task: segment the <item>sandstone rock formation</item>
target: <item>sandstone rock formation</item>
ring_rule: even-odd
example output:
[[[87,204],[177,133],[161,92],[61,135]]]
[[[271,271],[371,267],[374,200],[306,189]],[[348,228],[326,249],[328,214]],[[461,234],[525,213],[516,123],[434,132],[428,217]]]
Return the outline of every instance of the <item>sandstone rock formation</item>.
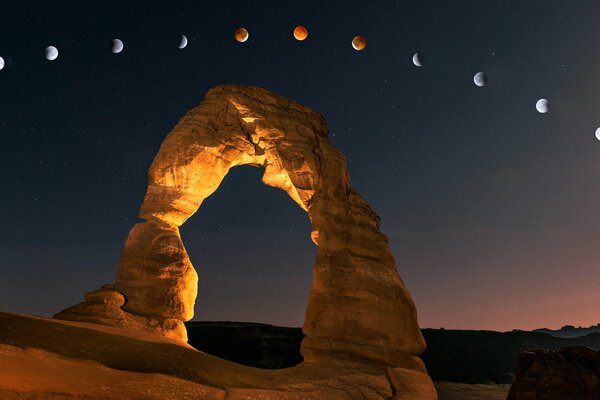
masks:
[[[569,347],[559,350],[539,350],[523,352],[519,357],[516,379],[510,390],[507,400],[561,400],[565,399],[596,400],[600,398],[600,355],[597,351],[584,347]]]
[[[419,356],[426,347],[418,325],[414,303],[399,275],[385,235],[379,231],[379,218],[357,192],[350,187],[345,159],[328,138],[328,128],[322,116],[307,107],[259,88],[244,86],[220,86],[210,90],[201,104],[187,113],[165,139],[149,170],[147,191],[139,216],[145,220],[132,228],[124,248],[114,288],[90,295],[86,302],[63,311],[57,318],[94,322],[156,332],[186,340],[181,323],[192,318],[197,288],[197,276],[180,237],[179,228],[218,187],[230,168],[240,165],[251,165],[264,168],[263,183],[286,191],[293,200],[308,213],[312,226],[311,238],[318,247],[311,289],[303,331],[306,336],[301,349],[305,362],[332,360],[358,361],[387,366],[389,381],[402,398],[429,399],[435,397],[435,391]],[[124,305],[115,306],[118,295],[109,290],[122,294],[126,300]]]

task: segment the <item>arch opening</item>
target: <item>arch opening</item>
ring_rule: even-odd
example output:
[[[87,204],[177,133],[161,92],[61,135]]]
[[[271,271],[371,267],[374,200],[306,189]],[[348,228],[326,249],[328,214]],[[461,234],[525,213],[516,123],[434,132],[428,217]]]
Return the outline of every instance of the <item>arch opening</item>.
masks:
[[[260,180],[264,169],[251,166],[238,166],[230,170],[214,193],[206,199],[196,213],[180,227],[181,237],[191,261],[199,276],[195,311],[193,320],[257,322],[280,326],[301,327],[304,321],[306,306],[312,281],[312,268],[318,249],[310,239],[311,225],[306,212],[290,201],[287,193],[263,184]]]

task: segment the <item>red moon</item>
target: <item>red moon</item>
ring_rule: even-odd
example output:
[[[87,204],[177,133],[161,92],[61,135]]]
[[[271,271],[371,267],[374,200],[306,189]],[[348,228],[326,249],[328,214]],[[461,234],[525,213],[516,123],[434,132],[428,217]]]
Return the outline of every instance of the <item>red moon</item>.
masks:
[[[355,36],[352,41],[352,45],[354,49],[358,51],[363,50],[366,46],[366,40],[364,37],[360,36]]]
[[[236,40],[241,43],[245,42],[248,39],[249,35],[248,31],[245,28],[241,27],[235,31],[235,35],[234,35]]]
[[[298,26],[294,29],[293,33],[294,37],[299,41],[301,41],[305,40],[308,36],[308,30],[306,27],[302,26]]]

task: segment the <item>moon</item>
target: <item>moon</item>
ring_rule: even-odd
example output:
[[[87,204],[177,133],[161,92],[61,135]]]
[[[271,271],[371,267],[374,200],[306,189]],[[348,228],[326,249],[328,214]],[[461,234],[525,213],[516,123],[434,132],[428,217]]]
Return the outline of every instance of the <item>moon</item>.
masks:
[[[293,33],[294,37],[299,41],[301,41],[305,40],[308,36],[308,30],[306,27],[302,26],[298,26],[294,29]]]
[[[418,52],[414,54],[412,60],[414,65],[421,68],[422,64],[421,56]]]
[[[4,68],[5,64],[5,62],[3,58],[1,56],[0,58],[0,70],[2,70]]]
[[[45,56],[47,60],[52,61],[56,60],[59,54],[59,53],[56,47],[52,46],[48,46],[45,50]]]
[[[359,51],[363,50],[366,46],[366,40],[364,37],[360,36],[355,36],[352,41],[352,46],[355,50]]]
[[[124,46],[123,42],[119,39],[113,39],[112,42],[112,52],[116,54],[123,52]]]
[[[536,104],[536,108],[539,113],[546,113],[548,112],[550,107],[549,105],[549,101],[546,99],[539,99]]]
[[[483,72],[477,72],[474,76],[473,80],[476,86],[477,85],[479,87],[483,87],[487,85],[487,77],[485,73]]]
[[[187,46],[188,42],[187,36],[183,35],[182,34],[180,43],[178,47],[179,49],[183,49]]]
[[[249,37],[249,33],[246,28],[241,27],[236,30],[234,35],[236,40],[241,43],[246,42]]]
[[[595,135],[598,140],[600,140],[600,127],[595,131]]]

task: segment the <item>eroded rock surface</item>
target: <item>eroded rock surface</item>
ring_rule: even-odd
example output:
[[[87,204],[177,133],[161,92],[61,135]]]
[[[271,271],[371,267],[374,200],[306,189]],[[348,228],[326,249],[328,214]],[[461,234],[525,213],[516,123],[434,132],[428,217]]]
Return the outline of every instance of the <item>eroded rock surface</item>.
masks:
[[[293,200],[307,212],[312,224],[311,238],[318,246],[311,291],[303,331],[306,336],[300,348],[306,363],[338,360],[359,361],[386,366],[395,393],[403,393],[401,399],[434,399],[435,391],[419,356],[426,347],[418,325],[414,303],[398,273],[385,236],[379,229],[379,218],[357,192],[350,187],[345,159],[328,138],[328,128],[321,115],[295,102],[259,88],[244,86],[220,86],[210,90],[201,104],[187,113],[165,139],[149,170],[147,191],[139,216],[145,220],[132,228],[124,248],[114,289],[125,296],[126,303],[119,308],[127,316],[117,320],[142,317],[154,321],[148,330],[186,339],[178,323],[168,332],[171,321],[185,321],[192,318],[197,287],[197,276],[180,237],[179,228],[218,187],[230,168],[240,165],[251,165],[264,168],[263,183],[286,191]],[[95,303],[88,301],[77,310],[69,309],[56,317],[71,319],[81,311],[87,314],[77,320],[95,322]],[[116,308],[104,304],[99,312],[103,323],[110,324],[107,312]],[[135,329],[146,329],[143,325],[130,324]]]
[[[507,400],[561,400],[565,399],[596,400],[600,398],[600,356],[598,351],[583,347],[574,346],[558,350],[539,350],[523,352],[519,357],[516,379],[510,390]]]

